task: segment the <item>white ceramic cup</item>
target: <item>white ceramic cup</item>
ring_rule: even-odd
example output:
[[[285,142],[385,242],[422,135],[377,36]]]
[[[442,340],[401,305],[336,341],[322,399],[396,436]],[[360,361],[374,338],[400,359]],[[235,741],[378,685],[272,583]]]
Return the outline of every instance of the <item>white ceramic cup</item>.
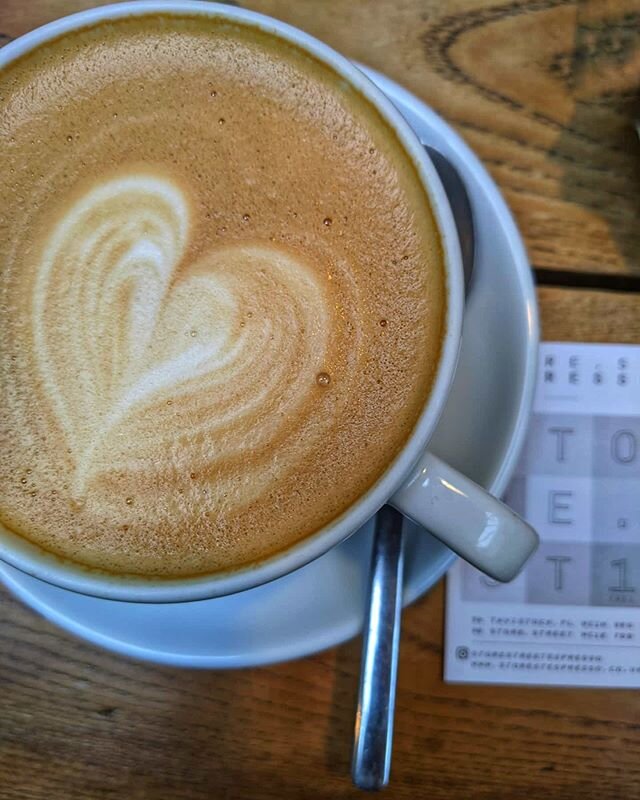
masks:
[[[257,564],[232,571],[185,579],[165,579],[108,575],[50,555],[0,526],[0,559],[47,582],[85,594],[135,602],[179,602],[219,596],[241,591],[280,577],[317,558],[361,527],[385,503],[389,502],[482,571],[503,582],[514,577],[537,545],[537,535],[525,522],[487,492],[426,450],[447,397],[455,370],[461,335],[463,304],[463,283],[459,244],[453,217],[438,175],[413,131],[387,98],[356,66],[321,42],[292,27],[268,17],[234,7],[204,2],[146,0],[91,9],[48,24],[10,43],[0,51],[0,70],[19,56],[67,32],[104,20],[157,13],[222,18],[258,28],[309,52],[329,66],[373,104],[395,132],[416,167],[430,199],[442,239],[447,281],[446,330],[435,381],[413,432],[402,451],[373,486],[335,521],[287,550]]]

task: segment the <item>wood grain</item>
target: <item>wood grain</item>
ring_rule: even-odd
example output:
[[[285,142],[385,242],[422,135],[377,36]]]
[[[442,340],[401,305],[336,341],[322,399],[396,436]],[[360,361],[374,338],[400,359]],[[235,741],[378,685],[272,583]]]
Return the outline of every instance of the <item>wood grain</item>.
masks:
[[[371,4],[368,0],[290,3],[285,0],[250,0],[247,5],[291,22],[333,45],[345,54],[387,73],[425,100],[454,125],[480,155],[504,191],[528,242],[532,262],[538,267],[640,274],[640,232],[634,222],[640,217],[640,146],[632,121],[640,115],[640,6],[637,0],[565,2],[561,0],[538,0],[490,3],[485,0],[406,0],[402,2]]]
[[[350,747],[360,651],[358,639],[304,661],[238,672],[202,672],[164,668],[129,661],[99,650],[61,632],[0,590],[0,799],[5,800],[193,799],[276,800],[312,797],[321,800],[358,797],[349,780]],[[640,742],[640,696],[637,692],[447,685],[442,682],[443,594],[442,584],[404,613],[392,786],[384,793],[388,798],[448,800],[536,800],[605,800],[640,797],[640,769],[636,757]],[[557,340],[640,341],[640,295],[544,288],[539,291],[544,337]]]
[[[543,339],[560,341],[615,342],[634,344],[640,344],[640,294],[635,293],[561,289],[541,286],[538,291]]]

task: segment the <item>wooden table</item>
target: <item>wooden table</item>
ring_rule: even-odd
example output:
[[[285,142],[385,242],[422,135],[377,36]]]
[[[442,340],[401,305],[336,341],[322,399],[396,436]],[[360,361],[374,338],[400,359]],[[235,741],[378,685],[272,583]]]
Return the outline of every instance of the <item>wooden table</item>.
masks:
[[[640,342],[640,145],[632,123],[640,114],[640,0],[508,0],[329,0],[254,0],[246,5],[289,21],[404,84],[445,116],[484,160],[515,212],[537,274],[544,338],[558,340]],[[360,649],[359,640],[300,662],[237,672],[193,672],[134,663],[87,645],[56,629],[0,589],[0,799],[195,798],[356,798],[348,775]],[[388,798],[516,799],[640,798],[640,696],[638,692],[445,685],[442,680],[443,593],[441,584],[405,613],[397,703],[394,763]],[[49,20],[94,4],[93,0],[0,0],[0,41],[17,36]]]

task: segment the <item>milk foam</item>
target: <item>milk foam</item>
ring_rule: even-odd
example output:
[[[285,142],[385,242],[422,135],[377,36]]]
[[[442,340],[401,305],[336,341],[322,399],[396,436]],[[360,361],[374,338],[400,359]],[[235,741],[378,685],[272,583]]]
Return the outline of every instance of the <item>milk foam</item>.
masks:
[[[280,410],[292,414],[292,405],[303,405],[325,360],[330,318],[327,294],[303,259],[275,246],[240,244],[217,248],[193,265],[182,263],[189,226],[189,207],[179,187],[166,178],[136,175],[104,181],[66,211],[44,249],[35,284],[32,322],[36,356],[46,393],[66,437],[74,462],[71,492],[77,501],[85,500],[94,470],[119,463],[122,469],[135,468],[135,463],[121,462],[117,430],[125,419],[131,431],[137,418],[163,402],[174,406],[172,416],[157,427],[154,437],[144,436],[135,454],[136,461],[147,453],[162,458],[161,448],[180,435],[184,449],[190,440],[206,435],[216,451],[207,455],[207,465],[227,457],[229,448],[237,451],[249,426],[252,430],[251,446],[268,437],[274,423],[261,415],[273,395],[286,385],[292,394]],[[203,410],[197,425],[188,415],[177,421],[173,417],[183,403],[197,402]],[[225,387],[232,383],[237,396],[232,403],[224,402]],[[188,458],[193,468],[203,468],[196,451]],[[210,488],[214,498],[226,489],[224,481]],[[253,487],[245,486],[243,501]]]
[[[0,75],[0,170],[10,178],[0,202],[0,446],[0,524],[46,549],[87,565],[112,572],[168,576],[197,574],[239,566],[281,550],[330,522],[377,480],[407,439],[426,400],[439,353],[444,322],[444,276],[438,236],[427,199],[407,157],[369,104],[319,64],[263,35],[192,19],[157,17],[119,21],[67,35],[27,56]]]

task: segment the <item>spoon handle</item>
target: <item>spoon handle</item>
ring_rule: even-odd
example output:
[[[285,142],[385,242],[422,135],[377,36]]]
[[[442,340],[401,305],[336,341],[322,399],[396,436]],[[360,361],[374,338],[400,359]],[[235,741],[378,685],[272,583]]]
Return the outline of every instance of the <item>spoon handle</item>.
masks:
[[[402,515],[387,504],[377,513],[373,543],[367,617],[365,621],[361,672],[355,728],[355,741],[352,762],[352,779],[357,787],[367,790],[379,789],[388,783],[390,770],[402,600],[403,574],[403,554]]]

